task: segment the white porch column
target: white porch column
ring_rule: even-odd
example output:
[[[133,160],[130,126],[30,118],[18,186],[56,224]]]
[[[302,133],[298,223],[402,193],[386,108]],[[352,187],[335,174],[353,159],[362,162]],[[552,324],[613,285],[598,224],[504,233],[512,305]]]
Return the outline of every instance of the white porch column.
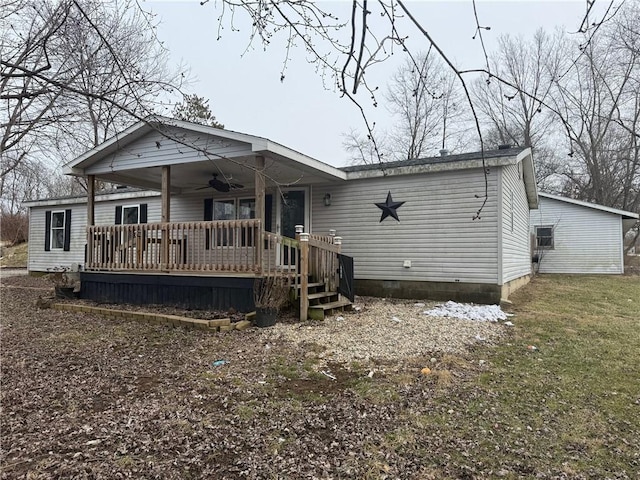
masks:
[[[265,178],[264,176],[265,160],[263,156],[256,156],[255,163],[255,193],[256,205],[255,204],[256,213],[255,211],[256,219],[260,219],[264,229],[265,215]]]
[[[266,216],[265,209],[265,178],[264,176],[265,160],[263,156],[256,156],[255,161],[254,184],[255,182],[255,217],[260,220],[260,226],[257,238],[257,261],[260,272],[262,269],[262,255],[264,243],[265,220]]]

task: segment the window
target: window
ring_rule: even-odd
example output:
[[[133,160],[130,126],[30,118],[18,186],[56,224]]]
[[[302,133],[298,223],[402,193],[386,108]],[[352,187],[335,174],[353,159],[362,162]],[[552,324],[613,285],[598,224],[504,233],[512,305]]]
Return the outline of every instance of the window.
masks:
[[[227,200],[213,200],[213,220],[235,220],[235,199],[229,199]]]
[[[239,200],[238,219],[254,219],[256,215],[256,202],[254,198],[244,199]]]
[[[553,226],[535,226],[536,242],[536,247],[539,249],[554,249]]]
[[[122,224],[147,224],[147,204],[139,204],[137,205],[125,205],[123,206],[119,205],[115,207],[115,224],[119,225]]]
[[[57,250],[70,251],[71,219],[71,209],[67,210],[53,211],[45,211],[45,228],[44,251]]]
[[[256,198],[226,199],[221,200],[208,198],[204,200],[204,221],[227,220],[244,220],[256,218]],[[209,249],[212,244],[216,246],[228,246],[233,245],[234,237],[234,229],[223,229],[217,232],[218,236],[211,241],[211,236],[216,234],[216,230],[205,230],[205,248]],[[243,229],[240,241],[242,246],[253,246],[255,242],[252,231],[248,232]],[[266,219],[265,223],[268,229],[270,226],[271,195],[265,195],[265,201]]]
[[[133,206],[123,206],[123,210],[122,215],[123,216],[122,223],[125,224],[136,224],[140,223],[139,220],[139,208],[138,204]]]
[[[64,229],[65,223],[64,219],[65,215],[63,210],[58,212],[52,212],[51,221],[51,249],[63,249],[64,245]]]
[[[240,199],[238,209],[238,220],[251,219],[255,219],[256,215],[256,203],[255,198],[251,198],[247,199]],[[247,231],[243,229],[242,234],[241,245],[244,246],[254,247],[254,231],[252,230]]]
[[[236,211],[234,199],[227,199],[225,200],[213,200],[212,207],[212,220],[235,220]],[[214,244],[217,246],[229,246],[233,245],[233,230],[226,228],[220,229],[216,229],[212,232],[215,237]]]

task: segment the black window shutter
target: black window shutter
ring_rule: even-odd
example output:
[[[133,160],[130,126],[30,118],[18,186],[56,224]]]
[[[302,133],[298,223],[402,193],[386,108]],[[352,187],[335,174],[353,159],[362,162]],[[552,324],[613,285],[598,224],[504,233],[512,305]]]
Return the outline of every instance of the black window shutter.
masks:
[[[71,225],[71,216],[72,210],[68,208],[65,212],[65,217],[64,238],[63,251],[70,251],[70,247]]]
[[[51,221],[52,213],[49,209],[48,211],[45,211],[45,233],[44,250],[46,251],[50,251],[51,228]]]
[[[141,224],[147,223],[147,204],[140,204],[139,209],[139,219]]]
[[[265,220],[264,231],[268,232],[272,232],[272,207],[273,199],[272,195],[268,194],[269,195],[265,195]]]
[[[213,221],[213,199],[207,197],[204,201],[204,221]],[[210,249],[210,233],[209,229],[205,229],[205,249]]]
[[[118,225],[122,224],[122,206],[116,206],[115,209],[115,224]]]
[[[212,221],[213,219],[213,199],[209,198],[205,199],[204,200],[204,221]]]

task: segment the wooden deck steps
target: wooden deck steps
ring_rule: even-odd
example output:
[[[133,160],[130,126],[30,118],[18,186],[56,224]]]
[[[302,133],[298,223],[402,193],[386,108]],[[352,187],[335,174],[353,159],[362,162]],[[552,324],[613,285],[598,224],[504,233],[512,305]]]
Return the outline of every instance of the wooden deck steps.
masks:
[[[351,310],[352,304],[348,299],[342,297],[337,300],[327,303],[322,303],[314,305],[309,305],[308,312],[309,318],[317,320],[324,320],[325,316],[334,314],[343,311],[347,311]]]
[[[308,318],[316,320],[324,320],[325,316],[334,314],[343,311],[347,311],[351,309],[351,302],[336,291],[329,291],[329,286],[322,282],[314,282],[310,281],[308,284]],[[295,298],[300,299],[299,293],[300,285],[296,285]]]

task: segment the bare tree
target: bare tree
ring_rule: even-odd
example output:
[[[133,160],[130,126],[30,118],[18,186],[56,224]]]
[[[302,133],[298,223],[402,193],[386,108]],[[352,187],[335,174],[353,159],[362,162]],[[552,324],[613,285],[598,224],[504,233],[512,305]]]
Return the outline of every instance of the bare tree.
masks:
[[[463,97],[451,71],[446,69],[442,61],[431,52],[417,54],[417,67],[410,58],[392,76],[385,96],[387,107],[397,121],[390,135],[394,159],[411,159],[423,157],[449,145],[447,140],[452,140],[453,132],[460,130],[454,122],[461,120]]]
[[[40,162],[58,163],[99,144],[135,120],[149,115],[158,104],[158,99],[180,82],[179,78],[169,72],[166,66],[167,53],[155,38],[150,20],[134,0],[103,2],[95,0],[16,0],[8,4],[8,13],[0,23],[0,126],[0,192],[8,195],[8,185],[14,185],[16,180],[24,177],[24,173],[13,176],[10,182],[6,177],[23,163],[30,165]]]
[[[388,131],[376,131],[375,145],[370,135],[364,135],[353,130],[345,136],[344,147],[351,156],[353,162],[372,164],[382,161],[414,159],[437,154],[439,149],[455,150],[462,142],[469,120],[464,118],[464,99],[452,73],[446,69],[440,60],[432,53],[420,53],[417,57],[417,68],[410,59],[399,67],[388,83],[386,92],[384,96],[385,106],[392,116],[394,127]]]
[[[549,145],[560,140],[561,136],[553,136],[553,126],[557,127],[558,119],[554,112],[544,105],[549,99],[554,82],[569,66],[567,53],[571,46],[562,32],[557,31],[553,34],[549,34],[542,30],[538,30],[529,42],[523,38],[506,35],[499,38],[498,50],[491,58],[490,63],[493,73],[509,84],[493,79],[477,79],[473,86],[474,100],[478,108],[488,144],[507,144],[534,148],[538,180],[539,184],[545,184],[556,174],[560,164],[554,148]]]
[[[555,107],[561,117],[570,150],[567,164],[563,173],[567,180],[565,191],[575,197],[609,206],[633,211],[640,209],[640,140],[638,133],[640,114],[640,53],[636,31],[640,16],[637,4],[632,4],[615,21],[602,28],[590,43],[584,46],[582,54],[573,69],[573,73],[556,82],[554,94]]]

